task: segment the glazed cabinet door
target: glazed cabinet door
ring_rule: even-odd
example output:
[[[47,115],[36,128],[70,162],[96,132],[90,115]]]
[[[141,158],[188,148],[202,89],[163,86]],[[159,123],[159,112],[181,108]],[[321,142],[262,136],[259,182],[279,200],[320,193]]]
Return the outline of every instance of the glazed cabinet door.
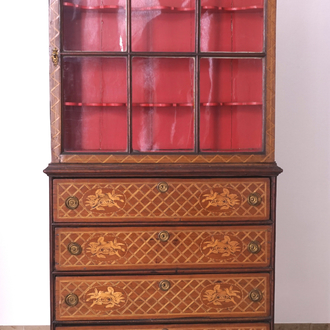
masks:
[[[53,151],[54,161],[65,162],[104,162],[108,163],[165,162],[268,162],[273,161],[273,84],[267,83],[272,77],[272,62],[273,50],[266,47],[266,35],[273,35],[273,26],[269,20],[274,10],[275,0],[75,0],[51,0],[51,23],[52,81],[53,85],[52,96],[53,134]]]

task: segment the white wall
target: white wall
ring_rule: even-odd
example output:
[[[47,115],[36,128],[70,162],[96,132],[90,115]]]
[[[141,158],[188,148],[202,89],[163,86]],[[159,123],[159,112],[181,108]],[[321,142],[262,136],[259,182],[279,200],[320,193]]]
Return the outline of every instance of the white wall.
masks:
[[[330,9],[330,0],[278,0],[277,33],[277,74],[276,157],[278,164],[284,168],[284,172],[279,178],[278,198],[276,292],[276,322],[330,322],[330,158]]]
[[[277,237],[277,247],[276,322],[330,322],[330,159],[330,114],[330,0],[278,0],[277,57],[277,134],[276,157],[279,165],[284,168],[284,172],[279,178]],[[48,179],[42,172],[50,160],[48,80],[48,9],[46,0],[27,1],[17,0],[13,1],[2,1],[0,27],[1,38],[0,65],[0,79],[2,83],[0,90],[1,124],[0,136],[1,150],[1,176],[0,279],[0,325],[49,325],[48,228]]]

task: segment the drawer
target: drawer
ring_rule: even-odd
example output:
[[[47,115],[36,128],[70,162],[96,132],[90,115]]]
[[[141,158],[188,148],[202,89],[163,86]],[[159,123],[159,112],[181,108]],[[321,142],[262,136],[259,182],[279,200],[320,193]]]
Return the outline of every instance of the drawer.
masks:
[[[232,179],[58,179],[54,180],[53,196],[54,210],[53,217],[55,222],[127,222],[164,220],[172,221],[229,220],[264,220],[269,219],[270,190],[268,178],[244,178]]]
[[[267,267],[270,263],[270,255],[272,231],[270,226],[197,227],[160,227],[108,228],[55,228],[55,268],[62,271],[77,270],[102,270],[145,269],[188,268],[197,267],[204,268],[227,267]]]
[[[61,330],[123,330],[269,330],[269,324],[265,323],[260,323],[256,324],[200,324],[178,325],[145,325],[123,326],[84,326],[62,327],[56,327],[56,329]]]
[[[224,274],[210,275],[132,276],[126,276],[62,277],[57,277],[55,285],[55,296],[56,304],[55,318],[59,321],[142,319],[183,318],[208,318],[219,319],[235,317],[248,318],[270,316],[270,287],[268,274],[256,273],[258,274]]]

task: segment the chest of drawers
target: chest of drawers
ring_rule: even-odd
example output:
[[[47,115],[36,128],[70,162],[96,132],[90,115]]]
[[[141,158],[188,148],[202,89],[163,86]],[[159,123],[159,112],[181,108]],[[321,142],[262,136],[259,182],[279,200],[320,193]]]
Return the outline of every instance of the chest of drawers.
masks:
[[[50,0],[50,66],[52,161],[45,171],[50,181],[50,254],[51,330],[149,330],[273,330],[274,310],[274,267],[276,178],[282,170],[276,165],[274,154],[275,0]]]

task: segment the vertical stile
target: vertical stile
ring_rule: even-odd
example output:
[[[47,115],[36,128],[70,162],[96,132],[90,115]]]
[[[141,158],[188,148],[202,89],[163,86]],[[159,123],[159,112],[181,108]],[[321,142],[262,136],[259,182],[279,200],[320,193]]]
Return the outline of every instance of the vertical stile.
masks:
[[[131,47],[131,0],[127,0],[126,3],[127,31],[126,35],[127,39],[127,51],[126,49],[127,55],[127,109],[128,113],[127,118],[128,124],[127,122],[128,127],[127,132],[128,132],[128,136],[127,140],[128,146],[127,151],[130,155],[132,152],[132,70]]]
[[[200,115],[200,91],[199,80],[200,76],[199,72],[200,68],[200,33],[201,11],[201,0],[197,0],[195,5],[196,7],[195,40],[195,49],[196,53],[195,58],[195,123],[194,121],[195,127],[195,153],[199,153],[200,151],[200,119],[199,121]]]

